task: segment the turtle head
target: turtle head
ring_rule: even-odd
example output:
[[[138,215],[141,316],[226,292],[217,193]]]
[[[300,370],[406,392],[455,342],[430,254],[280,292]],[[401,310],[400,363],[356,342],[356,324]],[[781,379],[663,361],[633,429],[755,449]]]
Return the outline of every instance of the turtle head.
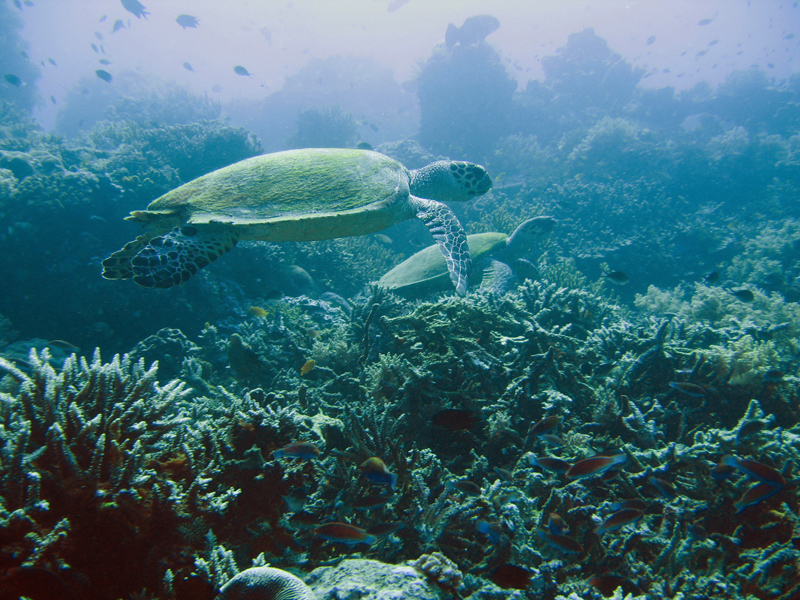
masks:
[[[484,194],[492,188],[492,181],[484,167],[473,163],[458,161],[438,161],[419,169],[410,172],[410,191],[414,196],[441,201],[465,201]]]
[[[542,243],[553,230],[557,222],[553,217],[547,216],[539,216],[527,220],[520,224],[507,241],[506,248],[515,255],[520,255],[531,249],[537,245]]]

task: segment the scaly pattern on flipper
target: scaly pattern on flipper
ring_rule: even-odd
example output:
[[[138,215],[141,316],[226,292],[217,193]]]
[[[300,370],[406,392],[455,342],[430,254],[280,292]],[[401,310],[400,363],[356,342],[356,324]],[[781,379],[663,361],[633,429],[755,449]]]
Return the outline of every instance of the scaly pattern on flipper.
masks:
[[[140,236],[128,243],[121,249],[111,255],[102,262],[103,269],[102,275],[105,279],[114,280],[121,280],[130,279],[134,274],[131,261],[148,243],[152,239],[153,233],[139,235]]]
[[[417,209],[417,217],[424,222],[442,252],[451,278],[458,294],[462,295],[466,293],[472,264],[469,251],[466,234],[457,217],[446,205],[430,200],[412,197],[412,201]]]
[[[185,282],[198,271],[235,246],[238,240],[238,235],[229,229],[207,229],[186,225],[172,229],[166,234],[152,238],[148,244],[131,260],[134,282],[144,287],[168,288]]]

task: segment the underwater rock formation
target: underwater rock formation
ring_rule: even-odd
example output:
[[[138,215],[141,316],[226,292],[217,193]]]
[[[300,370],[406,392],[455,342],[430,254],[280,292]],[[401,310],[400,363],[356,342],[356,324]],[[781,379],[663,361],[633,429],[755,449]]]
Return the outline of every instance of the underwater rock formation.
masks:
[[[485,159],[498,139],[509,130],[512,107],[512,96],[516,88],[516,83],[506,71],[496,51],[485,42],[465,46],[460,44],[449,50],[437,49],[423,66],[418,78],[418,94],[420,106],[420,122],[419,137],[421,144],[434,152],[452,156],[459,156],[479,162]]]

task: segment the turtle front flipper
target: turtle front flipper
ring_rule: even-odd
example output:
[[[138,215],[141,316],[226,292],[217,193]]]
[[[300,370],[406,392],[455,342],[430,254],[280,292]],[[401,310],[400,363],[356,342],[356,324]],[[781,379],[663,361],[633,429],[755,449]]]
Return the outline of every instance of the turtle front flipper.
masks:
[[[121,280],[130,279],[134,275],[131,263],[132,258],[145,248],[154,235],[150,233],[148,234],[143,234],[125,245],[125,246],[102,261],[103,270],[102,275],[105,279],[114,280]]]
[[[238,240],[238,235],[229,229],[201,228],[190,225],[185,225],[174,229],[163,235],[154,237],[130,261],[134,282],[144,287],[168,288],[185,282],[201,269],[235,246]]]
[[[443,255],[452,281],[458,294],[462,295],[466,293],[472,266],[466,234],[457,217],[447,206],[439,202],[411,196],[410,201],[416,210],[416,216],[425,223]]]

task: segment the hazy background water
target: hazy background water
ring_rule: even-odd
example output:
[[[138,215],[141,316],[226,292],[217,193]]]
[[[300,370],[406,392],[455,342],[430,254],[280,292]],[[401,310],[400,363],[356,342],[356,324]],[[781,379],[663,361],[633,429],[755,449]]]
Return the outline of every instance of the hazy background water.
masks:
[[[797,71],[800,15],[796,2],[771,0],[608,0],[600,2],[581,0],[503,0],[489,3],[478,0],[313,0],[155,1],[143,2],[149,16],[137,19],[116,0],[34,0],[33,6],[22,5],[23,37],[30,42],[29,57],[40,66],[41,76],[36,82],[43,100],[36,112],[46,127],[54,125],[59,105],[46,100],[51,96],[60,104],[81,77],[93,82],[100,58],[112,61],[106,70],[113,75],[129,70],[174,81],[226,103],[239,98],[258,99],[282,89],[285,81],[313,60],[337,56],[367,57],[390,70],[398,83],[411,81],[436,44],[442,42],[448,23],[459,25],[468,17],[489,12],[500,20],[500,28],[487,39],[502,55],[511,73],[523,88],[529,79],[542,79],[541,59],[565,44],[569,35],[590,27],[630,64],[648,69],[641,85],[648,87],[674,86],[679,91],[704,80],[715,86],[733,71],[755,65],[782,79]],[[175,20],[179,14],[191,14],[199,19],[199,27],[182,29]],[[238,64],[252,73],[252,78],[239,76],[232,70]],[[348,100],[344,92],[330,89],[332,101]],[[112,34],[117,19],[123,20],[125,27]],[[90,45],[103,46],[104,53],[96,53]],[[413,114],[403,126],[414,128]],[[194,73],[184,69],[183,62],[191,63]],[[58,66],[45,62],[52,57]]]

